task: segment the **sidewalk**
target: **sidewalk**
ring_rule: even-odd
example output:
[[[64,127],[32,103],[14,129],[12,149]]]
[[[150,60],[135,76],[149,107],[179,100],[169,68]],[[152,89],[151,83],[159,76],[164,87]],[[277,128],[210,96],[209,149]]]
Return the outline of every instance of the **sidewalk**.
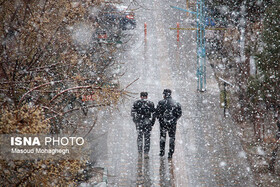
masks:
[[[170,11],[167,0],[161,1],[157,0],[152,3],[144,0],[144,4],[151,5],[151,9],[144,9],[138,15],[138,26],[147,21],[149,27],[147,43],[143,45],[142,28],[138,27],[135,31],[137,39],[131,50],[123,54],[122,58],[126,63],[126,73],[122,79],[122,85],[127,85],[139,77],[140,79],[128,88],[137,94],[135,98],[131,98],[120,104],[117,109],[112,109],[111,113],[107,113],[101,121],[108,126],[108,152],[104,159],[100,158],[99,164],[108,168],[108,186],[124,187],[131,186],[175,186],[179,187],[192,186],[254,186],[252,175],[250,169],[233,125],[229,119],[224,119],[222,110],[219,103],[219,88],[209,65],[207,69],[207,91],[202,93],[196,91],[196,74],[195,33],[188,32],[180,38],[181,43],[177,44],[172,34],[165,25],[171,25],[178,17]],[[151,147],[149,160],[138,159],[136,140],[136,130],[130,115],[132,103],[138,98],[141,91],[149,91],[149,98],[156,104],[162,97],[162,92],[166,87],[173,90],[173,98],[181,103],[183,110],[183,115],[177,125],[175,153],[171,163],[165,158],[159,158],[159,126],[158,122],[154,125],[151,136]]]

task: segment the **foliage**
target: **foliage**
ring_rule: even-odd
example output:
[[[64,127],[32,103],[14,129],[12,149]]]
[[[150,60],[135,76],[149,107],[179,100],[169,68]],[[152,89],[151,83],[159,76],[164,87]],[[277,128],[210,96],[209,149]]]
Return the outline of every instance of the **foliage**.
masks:
[[[80,161],[76,160],[62,160],[58,161],[46,160],[37,161],[33,162],[29,161],[8,161],[0,160],[0,164],[1,168],[0,173],[1,178],[0,185],[3,186],[63,186],[76,185],[77,180],[81,180],[83,179],[79,174],[82,170],[84,163]]]
[[[90,104],[94,107],[116,103],[121,91],[116,87],[109,89],[100,88],[99,85],[113,81],[116,77],[112,70],[115,64],[114,55],[116,52],[116,44],[102,45],[94,42],[94,32],[98,24],[93,17],[98,16],[98,11],[92,15],[91,9],[96,7],[95,2],[86,1],[76,2],[72,2],[67,0],[51,1],[25,1],[2,1],[0,11],[0,20],[2,24],[0,26],[1,42],[0,49],[0,83],[1,87],[0,104],[9,110],[18,110],[22,105],[27,104],[31,106],[39,106],[44,110],[45,116],[49,118],[52,127],[58,127],[57,131],[65,125],[69,125],[69,121],[63,120],[64,114],[83,109],[90,103],[82,103],[82,95],[94,92],[99,93],[102,89],[100,96],[105,103]],[[75,109],[67,106],[76,106]],[[81,38],[85,39],[80,41]]]
[[[261,100],[263,100],[263,96],[264,97],[260,91],[262,86],[262,84],[260,80],[259,79],[258,80],[259,76],[255,77],[250,77],[248,82],[248,86],[247,90],[250,101],[251,106],[252,105],[256,104]]]
[[[0,160],[0,185],[3,186],[54,186],[61,185],[66,186],[72,184],[76,184],[76,181],[79,177],[82,181],[82,175],[79,175],[79,170],[80,171],[85,167],[85,163],[83,161],[75,160],[41,160],[37,161],[17,160]],[[42,108],[38,107],[31,107],[24,105],[19,109],[10,111],[2,109],[3,114],[0,121],[0,134],[9,134],[13,133],[22,134],[34,134],[49,133],[50,128],[48,122],[45,118]]]
[[[279,24],[280,8],[280,1],[274,1],[276,2],[266,10],[264,19],[263,23],[263,27],[262,38],[259,45],[259,50],[257,54],[257,66],[261,74],[261,78],[257,77],[258,81],[261,81],[261,86],[254,92],[262,92],[264,101],[268,108],[272,106],[275,107],[280,105],[280,46],[280,28]]]
[[[219,18],[225,20],[226,20],[227,23],[237,25],[240,23],[240,18],[245,17],[250,21],[253,22],[258,21],[262,16],[264,12],[266,6],[270,5],[273,1],[274,0],[264,0],[260,1],[250,0],[237,0],[239,1],[233,0],[208,0],[206,4],[212,12],[213,13],[211,13],[214,18]]]
[[[116,52],[116,44],[105,44],[95,43],[94,34],[97,24],[94,17],[99,13],[92,14],[91,9],[100,7],[101,1],[84,1],[74,2],[66,0],[52,1],[34,1],[19,0],[15,1],[0,1],[0,8],[0,91],[0,103],[1,107],[0,116],[0,134],[18,133],[27,134],[58,132],[70,123],[66,118],[75,111],[85,110],[90,107],[106,106],[117,103],[122,94],[118,87],[103,87],[99,85],[110,82],[117,77],[111,72],[115,63],[114,56]],[[49,160],[33,161],[10,161],[0,160],[0,186],[66,186],[76,183],[79,173],[84,166],[83,162],[76,160],[67,160],[53,161]],[[83,95],[93,93],[98,96],[98,100],[86,103],[81,100]],[[87,38],[81,41],[79,39],[86,34]]]
[[[48,133],[50,128],[47,120],[45,120],[45,115],[44,117],[43,109],[39,107],[28,107],[26,104],[19,109],[10,111],[2,109],[2,115],[0,121],[0,134],[9,134],[13,133],[22,134],[29,134],[44,133]]]

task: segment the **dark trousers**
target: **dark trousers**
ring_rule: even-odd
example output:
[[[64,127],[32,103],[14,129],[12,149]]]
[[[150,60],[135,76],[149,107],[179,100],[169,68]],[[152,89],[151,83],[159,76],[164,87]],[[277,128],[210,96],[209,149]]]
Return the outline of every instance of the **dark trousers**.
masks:
[[[148,153],[150,149],[150,141],[151,129],[151,125],[149,124],[138,123],[136,124],[136,128],[138,135],[137,140],[138,152],[141,153],[143,152],[143,142],[144,144],[144,153]]]
[[[169,154],[172,156],[175,150],[175,141],[176,127],[176,123],[168,124],[164,123],[160,123],[160,154],[163,155],[164,155],[165,151],[166,135],[168,131],[169,139],[170,137],[169,150]]]

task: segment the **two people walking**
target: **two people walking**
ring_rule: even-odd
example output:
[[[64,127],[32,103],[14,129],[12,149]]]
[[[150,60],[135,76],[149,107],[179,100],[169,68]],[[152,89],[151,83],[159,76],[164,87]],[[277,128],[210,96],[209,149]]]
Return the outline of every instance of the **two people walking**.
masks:
[[[155,123],[156,119],[158,119],[160,126],[160,156],[165,156],[165,148],[166,138],[167,132],[170,138],[169,145],[169,149],[168,158],[171,159],[175,150],[175,143],[176,125],[179,118],[181,117],[182,113],[181,105],[179,103],[172,99],[171,94],[172,93],[170,89],[164,89],[163,94],[163,100],[159,101],[157,107],[154,107],[154,103],[148,100],[148,92],[140,92],[140,100],[135,101],[132,107],[131,115],[136,126],[137,134],[138,134],[137,139],[137,145],[139,154],[143,154],[143,146],[144,148],[144,152],[145,158],[148,158],[148,154],[150,149],[150,137],[152,128]]]

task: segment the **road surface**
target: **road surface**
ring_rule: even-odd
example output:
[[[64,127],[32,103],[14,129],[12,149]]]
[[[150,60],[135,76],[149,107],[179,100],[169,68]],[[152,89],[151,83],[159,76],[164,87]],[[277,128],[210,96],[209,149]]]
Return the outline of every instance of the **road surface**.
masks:
[[[191,27],[192,17],[187,17],[186,13],[171,8],[170,5],[186,8],[186,1],[182,0],[173,1],[161,0],[144,0],[140,2],[141,8],[136,11],[137,26],[135,30],[126,32],[134,35],[129,44],[129,49],[121,54],[119,60],[125,64],[121,70],[127,72],[121,79],[121,83],[124,87],[136,79],[140,79],[129,87],[128,91],[135,93],[134,98],[128,98],[116,108],[111,109],[104,113],[97,126],[95,131],[101,130],[105,134],[98,146],[105,151],[98,154],[97,165],[108,168],[108,185],[117,187],[124,186],[171,186],[182,187],[205,186],[254,186],[252,174],[244,152],[237,136],[237,132],[230,118],[225,119],[219,104],[219,88],[209,64],[207,66],[207,91],[203,93],[197,92],[196,67],[196,31],[180,31],[180,43],[176,39],[177,32],[168,28],[175,27],[178,21],[181,27]],[[138,156],[136,142],[136,130],[130,115],[131,106],[135,100],[139,98],[139,93],[146,90],[149,94],[149,99],[156,104],[162,97],[162,90],[169,87],[173,92],[173,98],[182,104],[183,114],[177,125],[175,154],[171,162],[166,157],[160,158],[159,153],[159,125],[157,121],[153,128],[151,138],[151,147],[149,160]],[[147,37],[145,41],[144,28],[145,21],[147,25]]]

